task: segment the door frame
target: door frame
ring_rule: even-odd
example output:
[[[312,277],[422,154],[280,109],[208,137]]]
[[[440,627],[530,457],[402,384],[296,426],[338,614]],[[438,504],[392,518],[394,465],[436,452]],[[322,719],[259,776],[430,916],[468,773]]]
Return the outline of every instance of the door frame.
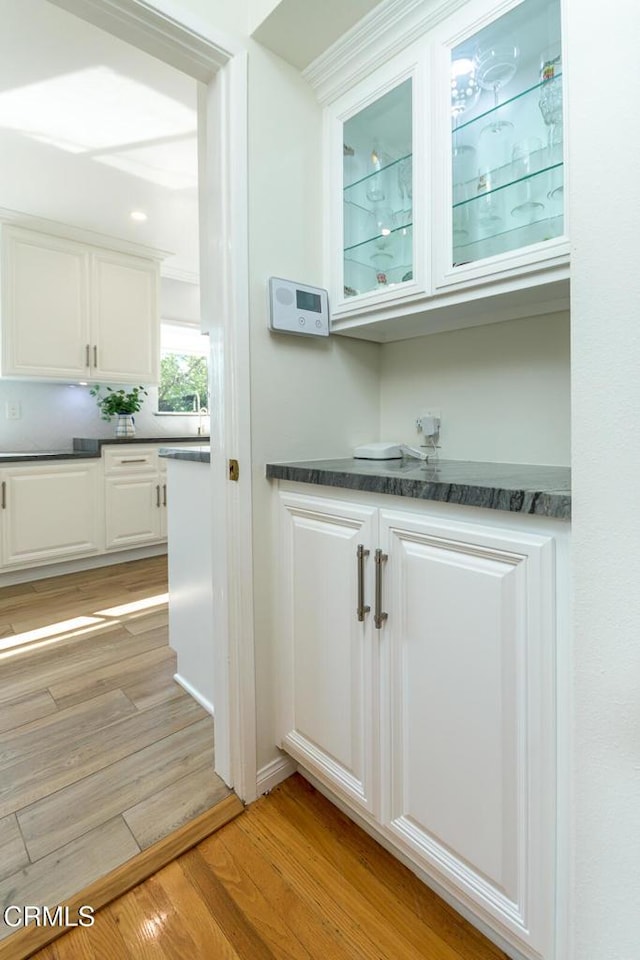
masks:
[[[90,0],[48,0],[55,5],[112,34],[201,82],[198,109],[200,272],[203,329],[210,335],[211,387],[211,470],[214,632],[216,639],[214,688],[215,716],[215,770],[245,803],[257,796],[256,721],[254,652],[249,337],[247,138],[247,51],[237,42],[186,12],[176,0]],[[228,482],[228,463],[232,457],[241,464],[239,482]]]

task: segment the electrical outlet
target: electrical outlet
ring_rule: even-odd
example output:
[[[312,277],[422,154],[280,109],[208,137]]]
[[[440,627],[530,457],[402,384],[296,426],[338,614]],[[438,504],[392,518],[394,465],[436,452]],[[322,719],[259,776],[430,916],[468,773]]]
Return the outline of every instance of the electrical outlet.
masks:
[[[436,433],[439,433],[441,425],[441,410],[438,408],[432,408],[422,412],[416,419],[416,428],[419,433],[423,432],[422,420],[428,418],[432,418],[436,427]]]
[[[5,406],[5,413],[6,419],[15,420],[21,419],[21,406],[19,401],[6,401]]]

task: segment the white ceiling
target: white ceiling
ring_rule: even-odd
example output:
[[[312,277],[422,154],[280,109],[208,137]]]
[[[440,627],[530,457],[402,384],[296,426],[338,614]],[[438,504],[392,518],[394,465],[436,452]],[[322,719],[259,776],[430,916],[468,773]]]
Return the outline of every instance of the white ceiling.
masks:
[[[162,272],[170,276],[194,280],[198,271],[196,81],[44,0],[2,0],[0,39],[0,206],[170,251]],[[149,219],[140,223],[129,218],[132,210],[144,211]]]

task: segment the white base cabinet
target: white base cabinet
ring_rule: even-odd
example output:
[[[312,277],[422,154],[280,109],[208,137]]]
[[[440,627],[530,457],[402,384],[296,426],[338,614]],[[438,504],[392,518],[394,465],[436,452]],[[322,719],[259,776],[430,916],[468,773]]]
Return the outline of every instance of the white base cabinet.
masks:
[[[83,461],[11,468],[0,471],[2,528],[2,564],[7,566],[36,564],[56,559],[62,560],[100,552],[102,545],[101,473],[99,463]]]
[[[429,513],[428,503],[406,512],[326,498],[280,492],[282,544],[280,582],[284,674],[278,743],[358,812],[364,813],[407,858],[526,956],[551,958],[554,893],[554,726],[555,686],[554,539],[517,529],[453,520]]]
[[[156,542],[166,538],[166,518],[167,496],[166,467],[160,467],[156,446],[105,447],[103,451],[105,475],[105,545],[107,550],[120,550]]]

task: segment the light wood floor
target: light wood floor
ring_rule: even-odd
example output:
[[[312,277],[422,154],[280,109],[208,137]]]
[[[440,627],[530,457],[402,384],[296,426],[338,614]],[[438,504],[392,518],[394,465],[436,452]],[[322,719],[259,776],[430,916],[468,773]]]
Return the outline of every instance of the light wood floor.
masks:
[[[248,808],[245,813],[96,915],[95,926],[75,929],[35,955],[40,960],[184,960],[440,960],[507,960],[503,954],[310,786],[298,774]]]
[[[58,905],[228,795],[229,791],[213,772],[213,719],[174,682],[175,656],[168,646],[166,557],[158,557],[0,589],[0,904]],[[0,920],[0,939],[14,932]]]

